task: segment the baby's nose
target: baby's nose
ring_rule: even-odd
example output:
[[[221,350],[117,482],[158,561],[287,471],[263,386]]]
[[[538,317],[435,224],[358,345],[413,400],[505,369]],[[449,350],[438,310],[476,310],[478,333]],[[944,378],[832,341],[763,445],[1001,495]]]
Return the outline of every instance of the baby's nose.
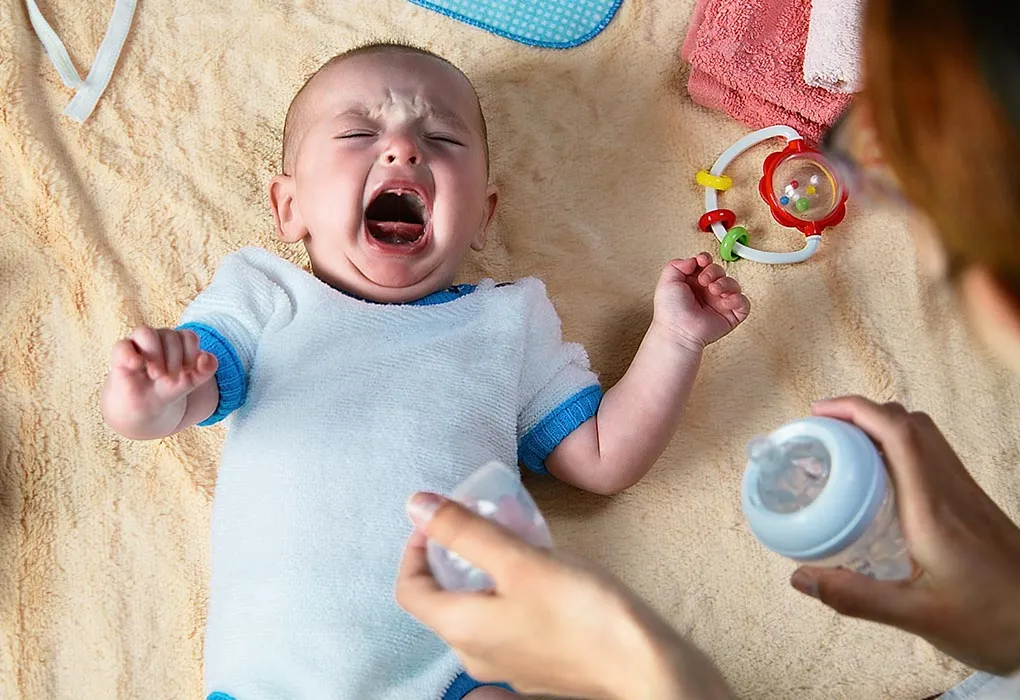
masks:
[[[420,149],[416,140],[408,137],[396,137],[391,140],[383,154],[383,159],[386,164],[391,165],[410,165],[414,166],[420,164],[422,160]]]

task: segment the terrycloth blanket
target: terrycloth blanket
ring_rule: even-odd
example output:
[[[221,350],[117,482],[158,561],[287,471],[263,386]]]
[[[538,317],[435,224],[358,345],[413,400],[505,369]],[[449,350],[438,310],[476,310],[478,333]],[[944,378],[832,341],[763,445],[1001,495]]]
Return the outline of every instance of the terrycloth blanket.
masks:
[[[463,67],[478,86],[489,121],[494,175],[503,193],[494,239],[463,271],[463,280],[537,275],[546,281],[570,339],[585,343],[607,385],[620,378],[650,319],[652,287],[665,260],[715,246],[696,226],[703,195],[693,178],[745,129],[690,102],[679,54],[694,0],[627,0],[607,32],[580,48],[562,52],[525,48],[398,0],[309,0],[298,3],[238,3],[227,0],[144,0],[112,81],[91,118],[81,126],[60,115],[70,97],[40,47],[20,0],[0,1],[0,485],[0,698],[97,700],[200,697],[209,515],[222,429],[198,429],[161,442],[135,443],[117,438],[101,421],[97,400],[112,344],[137,324],[172,325],[224,255],[248,244],[262,245],[302,264],[305,252],[275,243],[265,191],[278,166],[281,127],[287,104],[308,73],[336,52],[371,39],[402,39],[439,51]],[[746,440],[807,412],[811,399],[855,391],[931,411],[980,481],[1014,517],[1020,516],[1020,382],[975,348],[948,291],[924,281],[901,215],[852,204],[847,222],[826,234],[818,256],[799,266],[771,268],[744,261],[729,266],[755,304],[749,322],[709,351],[681,430],[662,460],[643,482],[615,500],[586,495],[552,480],[528,479],[561,547],[598,560],[623,577],[716,660],[742,697],[817,700],[923,697],[954,685],[966,672],[915,638],[878,626],[842,619],[787,587],[792,564],[761,549],[742,522],[738,489]],[[113,1],[46,0],[39,5],[84,74],[106,28]],[[798,233],[776,227],[755,191],[762,150],[747,155],[730,171],[737,185],[722,196],[761,247],[799,247]]]

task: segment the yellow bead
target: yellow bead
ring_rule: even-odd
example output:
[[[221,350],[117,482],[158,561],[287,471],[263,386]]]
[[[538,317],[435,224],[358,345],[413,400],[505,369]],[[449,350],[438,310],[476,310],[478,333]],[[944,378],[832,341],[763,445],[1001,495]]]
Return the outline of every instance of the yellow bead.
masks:
[[[702,170],[697,173],[696,180],[699,185],[721,191],[726,191],[732,187],[733,182],[730,177],[723,175],[719,176],[711,175],[708,171]]]
[[[817,188],[813,185],[809,185],[806,190],[808,195],[813,195],[817,193]]]

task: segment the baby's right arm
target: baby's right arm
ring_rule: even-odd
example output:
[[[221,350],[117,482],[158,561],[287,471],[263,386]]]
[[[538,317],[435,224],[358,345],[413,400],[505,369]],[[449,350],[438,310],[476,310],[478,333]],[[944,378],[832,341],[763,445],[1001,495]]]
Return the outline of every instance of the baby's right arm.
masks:
[[[200,350],[198,337],[189,330],[157,329],[144,327],[136,330],[126,339],[120,341],[113,347],[110,370],[103,389],[101,405],[103,417],[110,427],[125,437],[137,440],[159,439],[178,432],[204,421],[216,411],[219,400],[219,388],[214,378],[218,364],[215,355]]]

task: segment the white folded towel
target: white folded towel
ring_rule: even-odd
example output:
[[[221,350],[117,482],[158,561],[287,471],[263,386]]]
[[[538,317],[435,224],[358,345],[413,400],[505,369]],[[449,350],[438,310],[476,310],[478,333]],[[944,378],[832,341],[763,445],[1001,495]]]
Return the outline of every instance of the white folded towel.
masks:
[[[861,43],[864,0],[812,0],[804,67],[804,78],[808,84],[834,92],[855,93],[861,89],[861,62],[862,52]]]

